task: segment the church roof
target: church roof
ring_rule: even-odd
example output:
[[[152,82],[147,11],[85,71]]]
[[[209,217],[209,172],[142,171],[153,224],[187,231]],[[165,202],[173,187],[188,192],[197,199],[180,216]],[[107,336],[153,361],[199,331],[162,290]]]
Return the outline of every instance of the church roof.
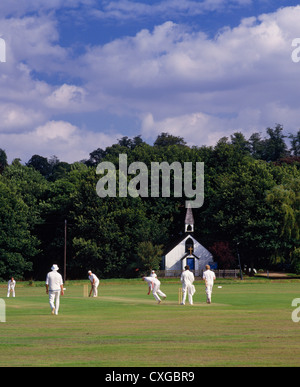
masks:
[[[185,253],[181,259],[182,260],[189,256],[193,256],[197,259],[199,260],[199,257],[194,254],[195,253],[189,254],[190,253]]]
[[[194,224],[194,219],[191,207],[188,207],[187,210],[185,220],[185,224]]]
[[[175,239],[169,243],[164,247],[164,255],[168,254],[171,251],[178,245],[184,241],[186,238],[187,240],[189,236],[190,237],[195,241],[199,243],[200,243],[195,237],[192,233],[187,233],[189,232],[185,233],[184,234],[184,235],[179,236]]]

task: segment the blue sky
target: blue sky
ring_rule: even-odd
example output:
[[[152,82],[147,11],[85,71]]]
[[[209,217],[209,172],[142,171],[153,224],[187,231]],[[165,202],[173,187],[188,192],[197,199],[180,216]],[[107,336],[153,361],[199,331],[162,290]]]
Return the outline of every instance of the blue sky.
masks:
[[[265,134],[265,128],[283,124],[286,133],[296,133],[300,127],[299,99],[300,63],[294,63],[291,59],[293,39],[300,37],[300,8],[296,1],[248,0],[157,0],[149,1],[117,0],[111,1],[77,0],[2,0],[0,7],[0,36],[6,42],[6,63],[0,63],[0,148],[5,149],[10,162],[19,157],[25,164],[34,153],[48,158],[55,154],[62,161],[72,162],[88,158],[93,150],[111,145],[123,136],[141,135],[146,142],[152,143],[162,131],[183,137],[189,145],[214,145],[222,137],[241,131],[247,138],[254,132]]]

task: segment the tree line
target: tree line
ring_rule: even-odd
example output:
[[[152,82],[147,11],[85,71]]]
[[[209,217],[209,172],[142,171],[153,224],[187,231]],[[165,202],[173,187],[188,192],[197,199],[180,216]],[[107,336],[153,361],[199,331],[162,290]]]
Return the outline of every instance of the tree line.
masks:
[[[159,268],[166,248],[171,241],[184,235],[185,198],[163,197],[113,197],[100,198],[95,191],[99,177],[96,173],[96,166],[103,161],[109,161],[118,166],[119,154],[126,154],[129,162],[140,161],[149,166],[151,162],[205,162],[205,197],[203,207],[193,209],[195,224],[195,237],[212,253],[220,268],[237,268],[237,248],[243,267],[261,269],[281,268],[300,274],[300,250],[299,241],[300,207],[300,131],[295,135],[285,135],[281,124],[267,130],[264,138],[260,133],[253,133],[247,140],[241,132],[220,139],[215,146],[188,146],[183,138],[162,132],[151,146],[139,136],[133,138],[123,137],[110,147],[98,148],[91,152],[88,159],[72,163],[61,162],[55,155],[49,159],[35,154],[24,165],[18,158],[8,165],[5,150],[0,149],[0,279],[6,279],[11,275],[20,279],[43,279],[52,264],[56,263],[63,269],[65,242],[67,249],[67,279],[85,278],[88,268],[102,278],[121,277],[133,277],[146,270]]]

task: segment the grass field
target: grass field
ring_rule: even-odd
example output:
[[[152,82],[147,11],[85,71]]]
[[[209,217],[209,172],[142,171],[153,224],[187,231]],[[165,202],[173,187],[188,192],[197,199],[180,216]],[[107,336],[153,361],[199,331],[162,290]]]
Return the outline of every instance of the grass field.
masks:
[[[101,280],[98,298],[83,298],[83,282],[67,282],[65,296],[61,298],[61,308],[58,316],[51,315],[48,300],[44,287],[40,286],[17,285],[16,298],[6,298],[6,287],[4,283],[0,288],[0,295],[6,303],[6,323],[0,323],[0,367],[17,366],[29,367],[33,366],[106,367],[151,367],[164,366],[168,367],[237,366],[300,366],[300,323],[292,322],[292,300],[300,297],[300,282],[296,280],[273,281],[267,280],[238,281],[232,280],[218,280],[215,285],[212,304],[206,304],[203,282],[195,282],[196,292],[193,305],[178,306],[178,294],[179,280],[162,280],[161,289],[168,295],[167,299],[158,305],[151,294],[147,296],[147,285],[140,280]]]

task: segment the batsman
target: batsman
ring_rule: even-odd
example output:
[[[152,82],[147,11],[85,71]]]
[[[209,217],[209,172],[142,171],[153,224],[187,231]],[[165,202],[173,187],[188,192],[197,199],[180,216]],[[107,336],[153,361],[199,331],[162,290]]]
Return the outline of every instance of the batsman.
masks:
[[[88,277],[91,283],[91,289],[89,295],[90,298],[93,293],[93,297],[97,297],[98,295],[98,287],[100,282],[98,278],[95,274],[92,273],[92,271],[88,271],[89,277]]]

